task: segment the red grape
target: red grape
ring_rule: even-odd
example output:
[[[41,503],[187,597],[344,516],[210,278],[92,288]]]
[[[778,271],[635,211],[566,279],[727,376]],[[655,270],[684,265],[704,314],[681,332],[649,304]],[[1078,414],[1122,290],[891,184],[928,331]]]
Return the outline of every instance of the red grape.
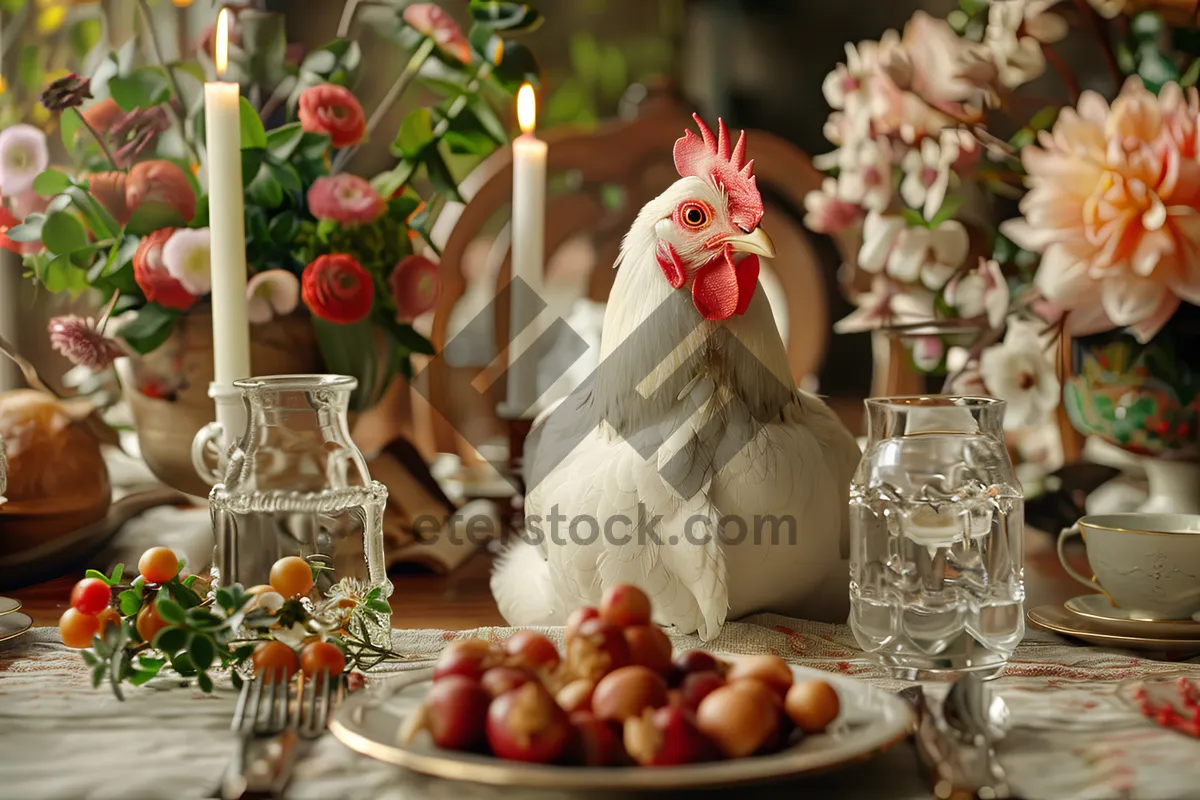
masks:
[[[491,697],[496,697],[521,686],[533,679],[533,675],[526,670],[514,667],[502,666],[492,668],[485,671],[480,679],[480,684]]]
[[[647,667],[662,675],[667,675],[672,669],[672,645],[666,634],[658,627],[652,624],[628,627],[623,631],[630,653],[631,663]]]
[[[617,584],[605,591],[602,599],[600,613],[601,617],[612,624],[622,627],[649,624],[651,617],[651,602],[647,595],[639,588],[626,584]]]
[[[569,715],[571,733],[565,753],[565,758],[568,763],[593,767],[611,766],[617,763],[621,749],[620,739],[612,725],[598,719],[589,711],[577,711]]]
[[[544,636],[533,631],[524,630],[516,633],[505,643],[505,650],[508,655],[508,665],[522,667],[529,669],[552,668],[558,664],[560,660],[558,651],[554,644]]]
[[[718,755],[715,746],[699,729],[691,712],[677,707],[664,707],[653,710],[647,710],[642,716],[629,719],[625,723],[623,737],[626,750],[639,764],[646,766],[670,766],[696,763],[714,759]]]
[[[602,619],[597,618],[584,621],[580,626],[575,636],[566,644],[566,659],[568,671],[575,677],[597,681],[609,672],[629,664],[630,658],[629,649],[621,629]]]
[[[486,729],[488,742],[494,754],[502,758],[533,763],[549,763],[557,759],[566,747],[571,730],[567,715],[543,687],[538,682],[531,682],[495,698],[488,709]]]
[[[598,609],[591,607],[581,607],[570,614],[566,623],[564,635],[565,640],[568,642],[576,636],[581,625],[588,620],[595,619],[600,616]]]
[[[645,709],[663,706],[667,700],[667,688],[665,680],[658,674],[643,666],[626,666],[609,673],[598,682],[592,697],[592,709],[597,718],[605,721],[622,722],[631,717],[640,716]]]
[[[681,701],[684,707],[694,711],[698,708],[702,700],[713,691],[726,684],[720,674],[714,671],[696,672],[688,674],[680,685]]]
[[[473,749],[484,741],[491,696],[475,681],[459,675],[449,675],[432,685],[426,697],[425,706],[426,725],[436,745],[443,748],[458,750]]]
[[[433,680],[437,681],[448,675],[461,675],[478,681],[487,669],[500,664],[500,655],[488,642],[478,639],[470,639],[452,642],[441,653],[434,667]]]

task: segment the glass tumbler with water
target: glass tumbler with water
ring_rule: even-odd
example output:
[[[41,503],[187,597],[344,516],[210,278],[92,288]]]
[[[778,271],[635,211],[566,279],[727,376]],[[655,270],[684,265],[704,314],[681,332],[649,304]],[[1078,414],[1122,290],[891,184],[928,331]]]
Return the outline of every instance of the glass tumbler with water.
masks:
[[[969,670],[990,678],[1000,673],[1024,633],[1022,545],[1023,497],[1003,440],[1004,402],[988,398],[930,397],[867,399],[869,441],[850,488],[851,569],[851,626],[858,644],[897,677],[912,680],[949,679]]]
[[[246,406],[247,427],[230,451],[222,482],[215,485],[209,497],[216,541],[213,572],[217,584],[239,583],[249,586],[268,583],[271,566],[283,556],[299,556],[314,568],[315,583],[308,599],[315,612],[333,614],[339,609],[355,608],[352,627],[362,624],[359,633],[378,646],[390,646],[390,615],[369,609],[364,601],[372,592],[383,601],[393,592],[384,561],[382,521],[387,495],[386,487],[370,478],[363,455],[350,439],[346,413],[356,379],[344,375],[283,375],[235,381]],[[373,603],[377,610],[387,604]]]

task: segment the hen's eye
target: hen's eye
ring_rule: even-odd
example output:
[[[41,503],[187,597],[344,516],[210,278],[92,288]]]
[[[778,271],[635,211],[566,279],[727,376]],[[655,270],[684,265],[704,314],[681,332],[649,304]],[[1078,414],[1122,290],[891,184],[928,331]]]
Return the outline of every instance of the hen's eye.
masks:
[[[681,205],[678,212],[679,219],[684,226],[693,229],[703,228],[709,221],[709,216],[708,209],[702,204],[694,202],[689,202]]]

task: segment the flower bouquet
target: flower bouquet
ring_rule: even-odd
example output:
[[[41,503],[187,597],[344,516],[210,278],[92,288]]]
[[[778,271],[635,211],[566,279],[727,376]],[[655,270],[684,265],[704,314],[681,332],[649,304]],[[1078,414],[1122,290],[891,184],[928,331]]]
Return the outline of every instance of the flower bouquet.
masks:
[[[473,25],[467,34],[434,3],[414,3],[399,9],[349,1],[336,40],[307,54],[288,42],[283,16],[234,5],[226,79],[241,83],[241,155],[244,184],[249,316],[256,348],[274,329],[283,349],[303,350],[302,339],[285,326],[294,318],[312,329],[326,370],[358,377],[357,409],[375,405],[395,375],[411,375],[410,356],[433,350],[411,323],[435,305],[439,291],[437,248],[429,238],[430,225],[447,202],[459,200],[455,175],[509,140],[497,108],[506,108],[520,83],[536,80],[536,65],[527,47],[504,37],[532,29],[541,19],[526,3],[471,0]],[[40,97],[52,127],[56,122],[68,162],[52,167],[46,134],[34,125],[13,125],[0,134],[0,191],[6,197],[3,246],[22,251],[29,276],[51,292],[94,296],[99,310],[93,319],[58,317],[50,325],[51,342],[72,362],[99,371],[124,354],[135,360],[137,394],[173,401],[186,388],[202,397],[207,381],[181,373],[179,348],[163,347],[183,325],[202,331],[210,288],[209,218],[202,82],[216,77],[211,29],[201,37],[194,60],[164,62],[147,5],[137,4],[154,60],[139,65],[132,41],[115,52],[101,52],[90,78],[68,74],[50,83]],[[347,33],[354,24],[368,24],[403,50],[403,68],[369,116],[352,90],[364,66],[361,49]],[[362,144],[380,135],[379,126],[389,109],[416,86],[427,103],[408,112],[391,144],[394,166],[368,178],[349,171]]]
[[[817,161],[831,175],[806,200],[806,224],[817,232],[861,235],[850,286],[857,310],[837,324],[838,331],[883,330],[905,339],[918,370],[946,375],[949,392],[991,394],[1008,401],[1007,428],[1023,429],[1048,423],[1066,385],[1067,412],[1080,431],[1101,434],[1122,447],[1142,441],[1141,452],[1196,455],[1197,364],[1174,344],[1173,330],[1200,304],[1200,171],[1197,131],[1200,37],[1191,3],[1162,0],[963,0],[945,20],[918,11],[901,32],[846,47],[847,57],[825,80],[824,93],[833,109],[824,131],[838,149]],[[1107,71],[1091,80],[1109,95],[1088,88],[1059,51],[1070,35],[1090,38]],[[1052,353],[1072,337],[1074,367],[1060,379]],[[1091,352],[1095,334],[1104,342],[1120,341],[1121,358]],[[1141,392],[1154,372],[1153,400]],[[1066,101],[1037,97],[1034,92],[1065,95]]]

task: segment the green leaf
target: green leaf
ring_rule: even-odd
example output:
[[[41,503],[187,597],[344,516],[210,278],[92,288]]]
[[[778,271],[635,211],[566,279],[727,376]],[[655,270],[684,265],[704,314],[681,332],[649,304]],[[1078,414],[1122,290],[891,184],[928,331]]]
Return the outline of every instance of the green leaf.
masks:
[[[428,176],[436,191],[449,201],[456,202],[462,202],[462,198],[458,191],[457,184],[436,146],[430,146],[422,153],[422,160],[425,165]]]
[[[432,115],[430,108],[418,108],[408,114],[403,120],[396,138],[391,149],[393,154],[406,159],[417,159],[421,153],[432,141],[433,131]]]
[[[496,149],[498,143],[492,134],[477,117],[473,109],[469,106],[448,122],[449,126],[442,137],[452,154],[487,155]],[[507,141],[506,136],[499,143]],[[485,109],[487,104],[480,103]]]
[[[266,165],[270,175],[285,193],[301,193],[304,188],[301,178],[294,167],[290,164],[279,164],[268,161]]]
[[[303,159],[307,160],[324,158],[331,145],[331,139],[330,135],[311,132],[305,132],[297,149],[299,156]]]
[[[266,156],[266,150],[261,148],[241,149],[241,155],[243,186],[247,187],[257,176]]]
[[[107,664],[102,662],[93,667],[91,677],[91,681],[93,689],[97,689],[103,680],[107,671]]]
[[[487,25],[475,24],[471,28],[468,34],[468,41],[473,51],[483,60],[495,66],[502,62],[504,50],[504,41],[496,35],[493,28]]]
[[[177,653],[171,657],[171,665],[180,675],[187,676],[195,675],[196,669],[187,653]]]
[[[42,240],[47,249],[52,253],[59,254],[69,253],[87,246],[88,242],[87,233],[82,223],[73,215],[66,212],[55,212],[46,217],[42,229]]]
[[[231,612],[235,610],[233,606],[233,597],[229,590],[223,587],[218,587],[214,593],[215,600],[220,607],[225,610]]]
[[[124,573],[124,563],[117,563],[113,569],[111,576],[107,579],[110,585],[116,585],[120,580]]]
[[[241,149],[266,149],[268,142],[262,121],[257,112],[246,97],[239,97],[240,144]]]
[[[215,687],[210,676],[204,672],[200,672],[197,676],[197,684],[203,693],[211,693]]]
[[[536,9],[528,4],[501,0],[471,0],[468,10],[475,21],[495,29],[512,33],[532,31],[541,25],[544,20]]]
[[[102,25],[98,18],[93,17],[80,20],[71,26],[68,32],[68,40],[76,58],[81,62],[91,53],[93,48],[100,42],[103,32]]]
[[[81,186],[73,185],[65,190],[64,194],[69,198],[71,203],[82,213],[94,237],[98,239],[110,239],[117,236],[121,228],[109,212],[102,206]]]
[[[212,637],[206,635],[194,634],[188,646],[188,654],[193,664],[201,671],[205,670],[212,664],[216,651]]]
[[[959,0],[959,6],[967,15],[973,16],[987,9],[989,4],[987,0]]]
[[[129,679],[131,684],[135,686],[141,686],[153,679],[157,675],[157,671],[135,669]]]
[[[188,608],[185,616],[187,624],[192,628],[201,629],[214,629],[219,627],[224,624],[224,619],[205,608],[197,608]]]
[[[475,96],[468,100],[468,108],[478,123],[498,145],[505,145],[509,140],[508,131],[492,109],[481,97]]]
[[[540,87],[540,71],[535,57],[529,48],[519,43],[508,41],[505,45],[505,50],[503,60],[496,68],[494,74],[504,88],[511,93],[515,93],[522,83],[529,82],[536,88]]]
[[[164,70],[156,66],[144,66],[136,68],[126,76],[116,76],[110,79],[108,85],[111,96],[124,111],[132,111],[138,108],[148,108],[170,100],[171,92],[170,83]]]
[[[371,184],[382,197],[390,197],[397,191],[408,183],[415,171],[419,163],[407,159],[403,159],[391,170],[380,174],[371,180]]]
[[[30,93],[39,94],[43,90],[44,74],[42,65],[43,60],[37,44],[27,44],[22,49],[18,60],[17,71],[18,80],[24,89]]]
[[[387,602],[382,600],[372,600],[364,604],[367,608],[378,613],[385,614],[391,614],[391,608]]]
[[[54,293],[68,292],[72,296],[76,296],[87,289],[87,272],[72,265],[69,253],[56,256],[44,264],[44,268],[37,270],[38,277],[48,290]]]
[[[947,195],[944,200],[942,205],[932,218],[929,221],[929,227],[933,228],[946,221],[952,219],[954,215],[965,199],[962,195]]]
[[[80,654],[86,664],[93,667],[100,663],[101,659],[94,651],[86,649],[80,652]]]
[[[283,189],[279,183],[272,175],[268,165],[264,164],[246,189],[248,199],[256,205],[269,209],[279,208],[283,201]]]
[[[85,572],[85,577],[99,579],[109,584],[109,578],[103,573],[94,569],[87,569]]]
[[[191,609],[201,605],[202,600],[198,594],[193,590],[186,586],[176,578],[168,583],[167,587],[173,599],[185,608]]]
[[[155,609],[160,617],[165,621],[172,624],[180,624],[185,621],[184,610],[180,605],[170,598],[167,592],[164,590],[159,593],[155,602]]]
[[[299,219],[294,211],[286,210],[272,218],[269,224],[269,234],[272,241],[281,244],[291,244],[300,232],[301,224]]]
[[[295,122],[270,131],[266,136],[266,148],[273,157],[281,161],[287,161],[297,149],[305,133],[299,122]]]
[[[134,236],[125,236],[113,244],[99,277],[107,277],[119,271],[132,262],[133,257],[139,245],[139,239]]]
[[[1196,85],[1200,77],[1200,58],[1193,60],[1185,72],[1180,79],[1180,85],[1184,88],[1189,88]]]
[[[82,127],[82,118],[76,108],[69,108],[64,110],[60,118],[60,132],[61,138],[68,154],[74,156],[76,148],[76,135]]]
[[[24,8],[28,0],[0,0],[0,12],[11,14],[16,14]]]
[[[119,335],[128,342],[137,353],[146,354],[156,349],[168,338],[180,313],[163,307],[155,303],[148,303],[137,311],[137,316],[121,328]]]
[[[172,626],[161,629],[155,636],[152,643],[153,647],[169,655],[175,654],[186,646],[188,638],[188,633],[184,628]]]
[[[120,593],[118,596],[119,609],[122,616],[131,616],[136,614],[141,609],[142,599],[140,592],[133,589],[129,589]]]
[[[284,14],[263,12],[252,8],[245,8],[239,12],[237,20],[241,41],[241,49],[247,56],[247,70],[256,83],[269,87],[277,86],[287,75],[285,67],[286,60],[287,39]]]
[[[408,219],[421,203],[420,198],[413,193],[405,192],[398,196],[392,198],[387,202],[388,214],[392,219],[402,223],[406,223]]]
[[[186,222],[174,207],[163,202],[152,201],[142,203],[132,214],[125,228],[131,235],[144,236],[162,228],[186,226]]]
[[[194,583],[199,579],[199,575],[194,574],[188,576],[183,579],[181,583],[184,587],[191,588]]]
[[[927,223],[920,211],[908,208],[902,210],[902,215],[906,223],[910,227],[927,227]]]
[[[1051,128],[1058,117],[1059,107],[1055,106],[1048,106],[1035,113],[1028,123],[1028,127],[1035,131]]]
[[[409,352],[427,355],[433,355],[435,351],[431,342],[418,332],[410,324],[397,323],[389,317],[386,318],[388,330],[395,338],[399,344],[406,348]]]
[[[33,188],[36,193],[43,197],[52,197],[72,185],[72,179],[61,171],[54,169],[47,169],[34,179]]]
[[[42,240],[42,230],[46,216],[38,213],[33,213],[28,215],[23,223],[9,229],[5,234],[12,240],[18,242],[38,242]]]

